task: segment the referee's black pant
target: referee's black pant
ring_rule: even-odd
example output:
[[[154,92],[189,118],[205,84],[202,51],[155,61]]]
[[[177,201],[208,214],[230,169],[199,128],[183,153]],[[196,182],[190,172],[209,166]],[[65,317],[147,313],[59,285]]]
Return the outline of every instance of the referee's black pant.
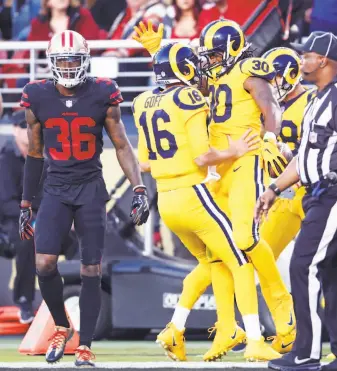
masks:
[[[322,288],[325,299],[325,320],[330,338],[332,352],[337,356],[337,185],[329,188],[318,198],[308,194],[303,198],[303,206],[306,216],[302,223],[301,230],[295,244],[294,252],[291,260],[290,269],[291,286],[294,302],[295,313],[297,321],[297,335],[293,350],[300,359],[310,358],[319,360],[321,356],[321,343],[322,323],[318,313],[320,299]]]

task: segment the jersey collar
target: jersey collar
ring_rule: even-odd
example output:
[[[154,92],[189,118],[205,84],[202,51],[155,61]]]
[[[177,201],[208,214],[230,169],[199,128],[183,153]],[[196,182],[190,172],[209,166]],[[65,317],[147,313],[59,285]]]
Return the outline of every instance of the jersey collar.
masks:
[[[286,110],[295,102],[304,94],[308,91],[306,89],[305,91],[301,93],[297,96],[286,102],[282,102],[280,106],[284,108],[284,110]]]
[[[152,91],[154,95],[155,94],[166,94],[180,87],[182,87],[181,85],[173,86],[169,88],[164,90],[164,89],[160,87],[156,88]]]

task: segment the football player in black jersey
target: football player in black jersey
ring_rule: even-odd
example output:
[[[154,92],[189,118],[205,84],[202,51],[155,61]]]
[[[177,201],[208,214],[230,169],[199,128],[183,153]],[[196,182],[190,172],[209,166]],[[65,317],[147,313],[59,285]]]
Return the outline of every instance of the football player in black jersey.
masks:
[[[114,146],[120,165],[133,186],[134,193],[130,215],[136,226],[146,222],[149,212],[146,188],[142,182],[138,163],[126,134],[121,118],[119,103],[123,101],[119,88],[113,80],[87,77],[90,55],[88,44],[81,35],[73,31],[66,31],[56,35],[51,39],[46,52],[53,75],[53,80],[45,80],[32,82],[26,85],[23,91],[21,105],[26,108],[26,118],[28,125],[29,149],[25,165],[23,192],[20,219],[20,234],[22,239],[33,238],[34,232],[29,223],[32,214],[31,203],[35,195],[42,172],[44,154],[48,157],[49,167],[44,186],[44,194],[37,218],[35,230],[36,261],[37,271],[41,293],[50,311],[55,323],[55,329],[46,356],[47,362],[52,363],[62,358],[66,343],[74,334],[66,315],[63,299],[63,283],[57,267],[57,262],[62,240],[68,233],[73,223],[80,243],[82,287],[80,297],[80,345],[76,352],[76,366],[94,366],[93,360],[94,356],[90,349],[92,339],[100,308],[101,261],[104,242],[106,215],[105,205],[109,198],[103,178],[100,157],[103,145],[103,137],[102,132],[104,127]]]

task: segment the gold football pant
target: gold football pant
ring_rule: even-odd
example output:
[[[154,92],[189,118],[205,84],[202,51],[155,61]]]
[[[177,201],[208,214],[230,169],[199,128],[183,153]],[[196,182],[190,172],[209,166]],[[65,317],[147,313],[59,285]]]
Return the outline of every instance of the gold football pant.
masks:
[[[228,217],[219,207],[206,185],[200,184],[191,187],[158,193],[158,204],[160,214],[164,222],[181,240],[189,250],[199,261],[199,266],[191,273],[193,280],[188,277],[184,283],[184,288],[196,279],[197,272],[201,272],[206,275],[200,280],[201,284],[200,289],[195,292],[193,299],[183,300],[190,305],[194,300],[206,287],[209,281],[208,270],[205,266],[206,260],[216,262],[221,261],[228,267],[234,284],[238,307],[242,315],[258,313],[258,308],[253,266],[249,262],[244,252],[237,248],[233,242],[233,238]],[[214,291],[218,307],[217,290]],[[211,256],[206,255],[206,246],[209,251]],[[218,277],[218,272],[216,268],[214,275]],[[213,280],[212,268],[209,268]],[[225,273],[227,277],[231,276]],[[199,267],[203,264],[203,268]]]
[[[262,291],[271,312],[279,305],[279,301],[289,297],[289,294],[280,275],[272,250],[265,240],[261,239],[259,233],[259,226],[254,219],[254,209],[258,198],[264,191],[265,185],[268,180],[261,165],[260,156],[245,156],[239,159],[229,166],[221,165],[218,170],[222,176],[219,192],[220,198],[220,205],[223,210],[228,209],[233,231],[233,237],[235,245],[245,252],[252,262],[259,276]]]
[[[301,187],[296,191],[294,199],[278,198],[268,213],[268,219],[264,220],[260,228],[260,235],[270,246],[274,254],[276,261],[282,252],[295,237],[300,230],[301,222],[304,217],[304,212],[302,206],[302,200],[305,194],[305,187]]]

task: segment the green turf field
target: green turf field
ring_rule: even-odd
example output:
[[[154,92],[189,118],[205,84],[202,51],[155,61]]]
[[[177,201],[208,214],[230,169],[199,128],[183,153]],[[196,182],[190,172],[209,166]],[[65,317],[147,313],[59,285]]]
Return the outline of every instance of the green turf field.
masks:
[[[166,361],[167,357],[164,355],[164,351],[153,341],[101,341],[93,343],[93,351],[95,352],[97,362],[117,362],[121,361],[128,362],[149,362]],[[44,356],[29,356],[19,354],[17,349],[21,341],[21,338],[0,337],[0,362],[39,362],[44,361]],[[191,341],[187,343],[187,352],[189,361],[202,362],[202,356],[210,346],[212,342],[200,341]],[[237,353],[229,352],[227,356],[223,357],[222,361],[235,362],[244,362],[243,353]],[[328,354],[330,349],[328,345],[324,345],[323,350],[324,355]],[[70,355],[64,357],[64,361],[72,361],[74,356]]]

